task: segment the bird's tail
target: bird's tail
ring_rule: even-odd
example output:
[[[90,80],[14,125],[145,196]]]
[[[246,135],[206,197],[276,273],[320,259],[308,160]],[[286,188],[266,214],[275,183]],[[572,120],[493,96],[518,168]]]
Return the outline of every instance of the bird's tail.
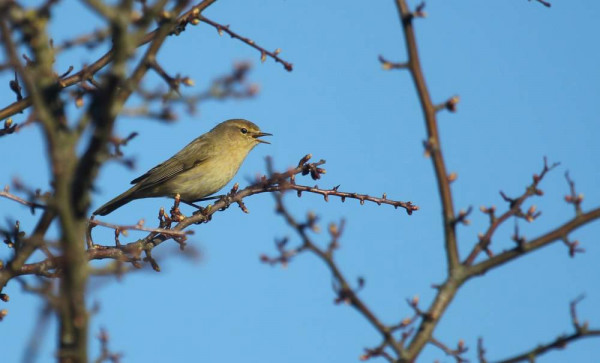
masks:
[[[104,216],[110,213],[116,209],[133,200],[140,198],[134,195],[138,188],[135,186],[128,190],[106,203],[93,212],[93,215],[99,215]]]

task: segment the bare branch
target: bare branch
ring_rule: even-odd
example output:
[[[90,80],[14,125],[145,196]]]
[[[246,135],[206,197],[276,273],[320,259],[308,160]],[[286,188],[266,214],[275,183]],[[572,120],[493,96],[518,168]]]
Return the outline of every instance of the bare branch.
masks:
[[[565,177],[569,186],[570,194],[565,196],[565,201],[570,204],[572,204],[575,210],[575,214],[578,215],[582,214],[581,204],[584,198],[583,194],[577,194],[575,187],[575,182],[570,178],[568,170],[565,173]]]
[[[238,204],[243,211],[248,212],[243,203],[243,199],[252,195],[264,193],[283,192],[290,189],[291,180],[296,174],[309,175],[315,179],[326,171],[320,167],[326,162],[322,160],[314,163],[309,163],[310,154],[302,158],[297,167],[282,173],[269,173],[270,178],[262,177],[253,184],[241,190],[235,185],[231,192],[221,197],[212,205],[208,208],[202,208],[189,217],[184,216],[179,209],[179,201],[176,197],[170,216],[165,213],[163,208],[159,213],[160,224],[158,228],[147,228],[139,223],[135,225],[120,225],[103,222],[93,219],[88,222],[87,242],[86,260],[112,259],[131,263],[136,267],[140,267],[141,256],[142,250],[146,255],[146,261],[151,263],[155,261],[147,253],[165,241],[173,239],[183,248],[187,232],[183,230],[191,225],[209,222],[215,213],[226,209],[232,204]],[[22,263],[14,266],[6,277],[6,281],[15,276],[31,274],[52,277],[59,276],[61,267],[64,262],[64,258],[60,256],[56,257],[52,256],[42,261],[26,264]],[[91,228],[97,225],[101,225],[115,230],[115,245],[95,244],[91,238]],[[117,238],[126,230],[140,230],[150,232],[147,236],[134,242],[123,244]],[[341,227],[336,227],[337,231],[330,229],[333,238],[329,250],[333,251],[340,232]],[[176,222],[178,224],[171,228],[171,224]],[[365,196],[365,198],[373,199],[373,197]],[[389,201],[390,204],[399,202]],[[156,270],[157,264],[153,264]]]
[[[545,6],[546,7],[550,8],[551,7],[551,3],[547,2],[549,1],[541,0],[535,0],[539,3]],[[530,1],[532,0],[528,0]]]
[[[455,349],[450,348],[438,340],[432,337],[430,339],[430,343],[435,346],[442,350],[447,355],[455,358],[457,363],[465,363],[469,361],[462,356],[462,355],[468,351],[468,348],[464,345],[464,341],[460,340],[457,345],[457,348]]]
[[[71,76],[60,80],[58,87],[62,89],[87,80],[107,65],[113,60],[114,52],[112,49],[93,63],[84,67],[79,71]],[[31,97],[25,97],[25,98],[10,105],[0,110],[0,119],[5,119],[31,106]],[[176,28],[181,31],[193,13],[202,11],[217,0],[206,0],[201,2],[185,13],[178,17],[176,24]],[[136,46],[140,47],[154,40],[158,33],[157,29],[146,34]]]
[[[317,246],[307,234],[307,228],[311,228],[314,223],[315,219],[310,217],[307,223],[299,223],[284,206],[282,194],[277,193],[273,193],[277,204],[276,211],[282,215],[286,221],[297,233],[302,241],[301,249],[313,252],[316,255],[325,263],[330,270],[336,282],[334,286],[338,295],[335,302],[345,302],[351,305],[363,315],[375,328],[382,336],[385,343],[400,357],[402,348],[395,340],[389,327],[383,324],[358,296],[355,289],[353,289],[346,279],[333,259],[332,254],[328,253]],[[380,354],[383,348],[377,350]]]
[[[32,213],[37,208],[41,209],[45,209],[46,207],[47,206],[32,201],[28,201],[15,195],[10,193],[9,191],[9,187],[5,185],[5,188],[1,191],[0,192],[0,197],[4,197],[29,207],[32,211]]]
[[[504,359],[497,362],[498,363],[513,363],[525,361],[529,362],[534,361],[538,357],[552,350],[564,349],[569,344],[585,338],[596,337],[600,337],[600,329],[593,330],[588,328],[588,323],[580,324],[576,313],[576,305],[584,298],[580,296],[580,297],[574,300],[570,304],[570,312],[575,332],[571,334],[564,334],[559,336],[554,340],[548,343],[538,345],[538,346],[528,351],[515,356],[511,358]]]
[[[407,67],[413,79],[424,115],[427,132],[427,139],[424,143],[427,156],[431,157],[436,177],[443,213],[444,242],[447,260],[448,278],[438,291],[437,295],[427,313],[429,318],[422,321],[408,347],[400,357],[402,361],[413,361],[431,338],[434,328],[452,299],[458,288],[462,283],[462,269],[458,252],[456,229],[456,220],[450,184],[453,179],[449,178],[441,148],[441,142],[437,122],[437,109],[432,100],[424,76],[419,56],[413,21],[417,17],[424,17],[424,4],[419,5],[415,12],[410,12],[406,0],[396,0],[396,5],[403,30],[408,57]],[[402,338],[407,339],[408,335]]]
[[[182,237],[193,234],[193,231],[179,231],[160,228],[151,228],[143,226],[145,221],[141,220],[135,225],[119,225],[108,223],[94,219],[94,216],[89,222],[91,226],[101,226],[109,228],[119,232],[120,233],[124,233],[124,231],[132,230],[141,231],[152,232],[158,234],[164,234],[169,236],[173,238]]]
[[[261,54],[261,62],[264,62],[268,56],[275,60],[276,62],[281,63],[286,70],[291,72],[293,69],[293,64],[286,61],[279,57],[278,54],[282,51],[278,48],[274,51],[269,51],[262,47],[258,45],[252,40],[248,38],[242,36],[234,32],[230,29],[229,25],[222,25],[207,18],[203,16],[198,16],[199,20],[216,28],[220,36],[224,32],[231,36],[231,37],[239,40],[258,50]]]
[[[590,222],[600,219],[600,208],[595,209],[576,217],[547,233],[541,236],[519,246],[478,263],[467,269],[467,274],[469,278],[483,274],[491,269],[525,255],[530,252],[545,246],[553,242],[561,240],[571,232]]]
[[[100,350],[101,348],[101,353],[99,357],[95,361],[95,363],[101,363],[107,361],[114,363],[118,363],[121,361],[122,353],[117,353],[111,352],[108,346],[109,341],[109,337],[108,332],[103,327],[98,335],[98,339],[101,344]]]
[[[342,202],[347,198],[359,200],[360,204],[363,205],[365,201],[369,201],[378,205],[385,204],[394,206],[396,208],[400,207],[406,210],[407,214],[411,215],[415,211],[416,211],[420,208],[410,202],[405,202],[388,199],[385,192],[381,198],[373,197],[365,194],[351,193],[338,191],[339,185],[331,189],[320,189],[316,186],[312,187],[294,184],[281,184],[282,188],[280,190],[296,190],[299,197],[302,192],[307,192],[322,195],[327,202],[330,195],[341,198]]]
[[[412,20],[416,17],[424,17],[423,8],[424,4],[420,5],[414,13],[410,11],[405,0],[396,0],[400,20],[403,27],[408,58],[406,65],[413,79],[419,98],[424,115],[427,132],[426,150],[431,157],[434,168],[443,210],[443,218],[446,253],[449,273],[460,265],[456,238],[455,221],[455,215],[448,175],[441,148],[441,142],[437,124],[436,107],[432,101],[425,79],[420,62],[415,33]],[[422,345],[426,344],[426,339],[419,344]],[[385,58],[380,58],[383,62],[385,68]]]
[[[543,191],[537,188],[547,173],[559,165],[559,163],[554,163],[550,166],[544,157],[544,164],[540,174],[534,174],[532,178],[532,183],[526,187],[525,192],[516,198],[510,198],[500,191],[501,196],[509,205],[509,209],[499,217],[495,217],[495,208],[481,208],[482,212],[490,215],[490,225],[485,233],[479,235],[479,240],[463,263],[468,266],[473,264],[475,260],[481,251],[486,251],[488,256],[492,256],[489,246],[491,243],[493,235],[499,226],[510,218],[514,216],[526,219],[529,222],[533,221],[539,214],[533,205],[525,214],[521,209],[523,203],[529,198],[533,196],[539,196],[543,195]]]

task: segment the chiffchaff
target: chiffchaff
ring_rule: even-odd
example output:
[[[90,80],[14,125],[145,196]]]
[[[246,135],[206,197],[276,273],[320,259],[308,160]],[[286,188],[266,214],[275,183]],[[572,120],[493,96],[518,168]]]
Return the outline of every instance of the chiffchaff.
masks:
[[[258,138],[272,135],[260,131],[259,127],[250,121],[239,119],[232,119],[220,123],[210,131],[202,135],[191,142],[171,158],[153,168],[131,182],[134,186],[128,190],[97,209],[93,215],[105,215],[133,200],[142,198],[155,197],[175,197],[178,193],[182,201],[189,203],[199,200],[216,192],[226,185],[235,175],[248,153],[259,143],[269,143]]]

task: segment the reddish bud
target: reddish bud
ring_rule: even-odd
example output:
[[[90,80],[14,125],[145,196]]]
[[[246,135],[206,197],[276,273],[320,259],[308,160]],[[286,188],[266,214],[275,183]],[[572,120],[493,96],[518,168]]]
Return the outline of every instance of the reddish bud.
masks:
[[[411,303],[414,306],[418,305],[419,300],[419,296],[417,295],[415,295],[412,300]]]

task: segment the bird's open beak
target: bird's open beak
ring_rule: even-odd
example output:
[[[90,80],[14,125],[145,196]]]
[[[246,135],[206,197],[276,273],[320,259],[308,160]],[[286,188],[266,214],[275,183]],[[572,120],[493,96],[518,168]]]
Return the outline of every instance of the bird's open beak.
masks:
[[[272,136],[272,134],[268,133],[260,132],[258,132],[252,135],[252,137],[256,139],[256,141],[261,143],[270,144],[270,142],[260,139],[259,138],[259,137],[268,136]]]

